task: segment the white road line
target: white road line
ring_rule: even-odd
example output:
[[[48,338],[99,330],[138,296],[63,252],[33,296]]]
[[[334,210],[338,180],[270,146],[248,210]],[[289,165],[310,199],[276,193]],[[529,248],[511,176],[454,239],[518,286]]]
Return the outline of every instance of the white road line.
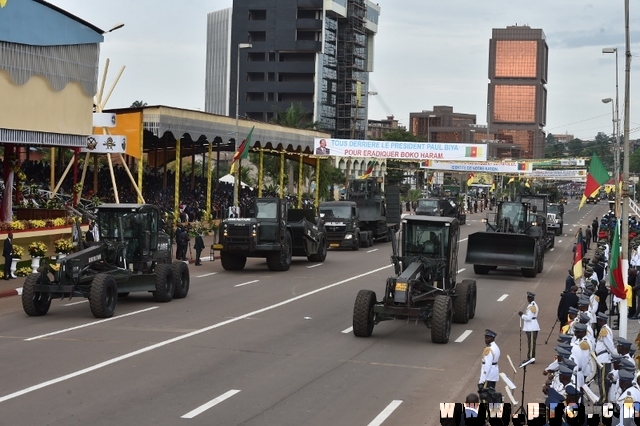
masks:
[[[508,294],[504,294],[498,299],[496,300],[499,302],[501,302],[505,300],[509,295]]]
[[[235,285],[234,287],[238,287],[259,282],[259,280],[254,280],[250,281],[243,283]]]
[[[377,249],[371,249],[373,250],[368,250],[367,253],[371,253],[379,250]]]
[[[218,323],[148,346],[142,348],[82,369],[23,389],[4,396],[0,397],[0,403],[13,399],[18,397],[71,379],[100,369],[119,362],[154,350],[210,331],[277,308],[284,306],[313,295],[384,270],[393,265],[385,265],[385,266],[339,281],[317,289],[282,301],[277,303]]]
[[[558,240],[558,243],[562,243],[563,240]]]
[[[231,390],[227,392],[208,402],[197,408],[182,416],[180,418],[190,419],[195,417],[205,411],[211,408],[229,398],[240,392],[240,390]]]
[[[348,334],[352,332],[353,331],[353,327],[350,327],[346,329],[341,332],[341,333],[346,334]]]
[[[399,400],[394,400],[367,426],[380,426],[395,410],[403,401]]]
[[[458,274],[466,270],[466,268],[463,268],[459,270],[458,269],[457,274]]]
[[[23,341],[31,341],[46,337],[63,333],[74,330],[83,328],[118,319],[145,312],[159,308],[155,306],[143,310],[131,312],[129,313],[101,320],[85,324],[69,328],[41,335],[25,339]]]
[[[201,275],[196,276],[196,278],[200,278],[209,276],[214,275],[218,272],[211,272],[213,273],[209,273]]]
[[[62,305],[65,306],[71,306],[80,304],[85,303],[89,302],[87,301],[89,300],[81,300],[83,301],[74,302]]]
[[[472,332],[472,330],[466,330],[466,331],[462,333],[459,338],[455,340],[456,343],[460,343],[464,341]]]
[[[458,241],[461,242],[468,240],[468,237],[460,240]]]
[[[317,263],[319,264],[315,264],[313,265],[307,266],[308,269],[317,267],[322,265],[322,263]]]
[[[552,252],[553,250],[554,252],[554,248],[552,248],[548,250]]]

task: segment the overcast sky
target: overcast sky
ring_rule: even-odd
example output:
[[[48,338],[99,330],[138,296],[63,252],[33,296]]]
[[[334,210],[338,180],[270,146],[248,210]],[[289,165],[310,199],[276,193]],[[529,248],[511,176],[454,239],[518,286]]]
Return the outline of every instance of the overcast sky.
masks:
[[[382,9],[375,44],[374,72],[370,76],[371,89],[379,94],[370,98],[369,118],[378,119],[393,115],[404,125],[408,125],[409,113],[432,109],[435,104],[452,106],[455,112],[476,114],[478,124],[486,124],[488,50],[492,29],[515,25],[527,25],[545,32],[549,49],[547,132],[572,134],[583,139],[591,139],[599,132],[612,133],[611,105],[601,103],[602,98],[615,98],[615,54],[601,54],[603,47],[618,47],[620,119],[624,120],[625,76],[624,0],[508,0],[378,0]],[[105,30],[122,21],[126,26],[105,36],[101,49],[100,74],[108,57],[111,61],[107,82],[112,82],[122,65],[126,68],[106,108],[128,107],[136,99],[151,104],[204,110],[206,31],[206,13],[232,6],[232,0],[183,0],[179,2],[163,0],[48,0],[54,4]],[[630,138],[640,138],[640,65],[638,59],[640,47],[640,13],[637,2],[631,1],[630,19],[632,66]]]

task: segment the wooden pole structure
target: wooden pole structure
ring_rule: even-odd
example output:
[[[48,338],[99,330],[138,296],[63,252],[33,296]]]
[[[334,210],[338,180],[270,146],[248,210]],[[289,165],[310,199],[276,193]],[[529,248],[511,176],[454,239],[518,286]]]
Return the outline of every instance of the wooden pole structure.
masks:
[[[174,202],[174,222],[178,224],[179,216],[179,209],[180,177],[181,169],[180,171],[181,161],[181,144],[180,139],[176,139],[176,144],[175,170],[175,179]]]
[[[66,168],[51,194],[51,198],[53,198],[59,189],[62,183],[63,182],[74,163],[73,161],[70,161],[67,166]]]
[[[123,164],[123,166],[132,183],[132,185],[134,188],[138,196],[139,203],[145,203],[145,201],[139,188],[136,184],[135,180],[130,170],[128,165],[124,160],[122,154],[118,153]]]
[[[320,174],[321,160],[320,158],[316,158],[316,166],[315,175],[316,183],[315,200],[315,204],[316,212],[319,206],[319,202],[320,180]]]
[[[50,189],[51,191],[50,198],[53,198],[55,193],[54,188],[56,187],[55,182],[55,148],[51,146],[50,151]]]
[[[262,148],[259,151],[259,156],[258,177],[258,198],[262,197],[263,189],[263,179],[264,181],[263,174],[264,174],[263,167],[264,152]]]
[[[297,205],[300,210],[302,208],[303,186],[303,156],[302,151],[299,156],[299,160],[298,181],[298,201]]]
[[[284,149],[283,149],[280,154],[280,164],[279,185],[279,196],[280,198],[284,198],[284,179],[285,157],[285,153]]]
[[[143,185],[144,158],[144,137],[143,118],[141,113],[141,121],[139,125],[140,131],[140,158],[138,164],[138,185],[139,193],[142,193]],[[138,201],[144,203],[144,200],[142,196],[140,196]]]
[[[211,208],[212,186],[212,150],[213,144],[210,140],[208,148],[207,167],[207,179],[206,212],[206,220],[209,221],[211,220]],[[204,164],[204,158],[203,161]]]
[[[110,153],[107,153],[107,156],[110,174],[112,182],[113,190],[116,204],[117,203],[118,205],[120,203],[117,189],[117,186],[113,169],[113,165]]]

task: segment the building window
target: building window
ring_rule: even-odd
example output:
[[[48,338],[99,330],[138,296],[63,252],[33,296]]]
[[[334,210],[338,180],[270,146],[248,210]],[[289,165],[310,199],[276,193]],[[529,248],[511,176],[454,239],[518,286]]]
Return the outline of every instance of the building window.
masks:
[[[493,121],[497,123],[535,123],[536,86],[510,85],[496,85],[494,103],[493,107],[494,111],[494,117]]]
[[[496,50],[495,73],[496,78],[536,78],[537,64],[537,41],[527,41],[529,40],[516,41],[498,40],[496,43]]]
[[[298,32],[297,30],[297,35],[296,40],[301,41],[321,41],[321,32],[317,31],[307,31],[299,30]]]
[[[265,10],[249,10],[249,15],[248,20],[252,21],[250,20],[262,21],[266,20],[267,15],[267,11]]]
[[[277,60],[276,57],[276,52],[269,52],[269,62],[275,62]]]
[[[263,101],[264,99],[264,93],[262,92],[247,92],[246,95],[246,101],[248,102],[252,102]]]
[[[247,81],[252,81],[256,82],[260,81],[264,81],[265,79],[264,73],[260,72],[251,72],[247,73]]]
[[[248,41],[249,39],[249,43],[260,42],[265,42],[266,40],[266,32],[264,31],[250,31]]]
[[[272,72],[270,72],[266,75],[268,75],[268,81],[270,82],[274,82],[276,79],[276,74]]]
[[[247,56],[247,60],[250,62],[264,62],[265,60],[265,54],[262,52],[248,52]]]

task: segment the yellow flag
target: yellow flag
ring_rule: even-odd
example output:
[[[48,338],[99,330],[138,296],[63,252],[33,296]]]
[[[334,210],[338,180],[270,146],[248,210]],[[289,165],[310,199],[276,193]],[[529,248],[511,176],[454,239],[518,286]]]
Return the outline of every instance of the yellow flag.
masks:
[[[507,184],[512,184],[510,183],[514,182],[515,178],[513,177],[511,177],[508,182]]]

